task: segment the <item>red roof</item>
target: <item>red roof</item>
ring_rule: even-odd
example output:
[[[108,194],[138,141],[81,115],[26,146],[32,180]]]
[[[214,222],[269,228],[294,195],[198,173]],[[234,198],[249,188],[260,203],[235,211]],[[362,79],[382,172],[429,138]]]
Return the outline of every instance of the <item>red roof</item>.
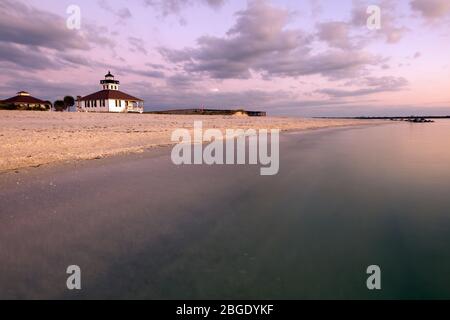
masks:
[[[48,104],[47,102],[30,96],[17,95],[17,96],[10,98],[6,100],[0,101],[3,103],[10,103],[12,104],[17,103],[36,104]]]
[[[132,96],[123,92],[116,90],[103,90],[81,98],[80,101],[95,100],[104,100],[111,99],[124,100],[139,101],[143,101],[143,100]]]

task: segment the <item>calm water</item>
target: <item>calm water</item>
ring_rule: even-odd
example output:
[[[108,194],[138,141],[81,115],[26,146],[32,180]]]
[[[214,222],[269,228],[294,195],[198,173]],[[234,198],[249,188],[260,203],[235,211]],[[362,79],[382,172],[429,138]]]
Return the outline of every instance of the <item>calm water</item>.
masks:
[[[41,242],[49,247],[56,239],[75,255],[70,257],[58,253],[59,247],[40,251],[45,261],[56,260],[63,265],[70,261],[78,261],[84,266],[87,284],[81,294],[74,296],[62,293],[67,298],[230,298],[236,299],[375,298],[450,298],[450,122],[441,121],[433,124],[410,124],[404,123],[360,128],[338,129],[286,135],[282,137],[280,174],[274,177],[261,177],[257,167],[172,167],[166,154],[153,158],[140,157],[126,161],[109,161],[96,168],[82,167],[73,172],[57,173],[52,178],[61,187],[60,192],[46,199],[22,204],[14,200],[19,191],[11,193],[1,209],[10,212],[32,208],[37,215],[63,201],[66,205],[60,215],[72,217],[58,221],[46,235],[40,235],[38,226],[31,227],[37,237],[21,247],[22,252],[30,254],[32,245]],[[380,265],[382,272],[382,292],[369,292],[366,287],[366,267],[373,264]],[[47,288],[42,284],[31,285],[35,295],[47,296],[44,289],[39,295],[38,288]],[[19,284],[22,274],[10,269],[9,274]],[[2,240],[12,250],[16,249],[11,236]],[[74,230],[77,237],[58,232],[61,228]],[[101,221],[89,220],[87,230],[85,220],[97,215]],[[29,187],[38,190],[35,182],[30,182]],[[10,285],[10,296],[14,296],[14,286]]]

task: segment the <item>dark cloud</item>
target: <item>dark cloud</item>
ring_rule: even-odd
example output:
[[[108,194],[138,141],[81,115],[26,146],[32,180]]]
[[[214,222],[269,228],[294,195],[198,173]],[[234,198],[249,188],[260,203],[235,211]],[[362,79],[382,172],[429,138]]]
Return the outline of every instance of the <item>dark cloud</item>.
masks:
[[[5,68],[14,69],[21,69],[25,68],[33,70],[60,69],[65,66],[75,67],[82,66],[89,66],[93,63],[82,52],[90,51],[93,46],[105,46],[114,47],[115,43],[109,38],[103,35],[109,31],[105,28],[89,24],[82,24],[82,30],[69,30],[66,26],[66,20],[62,17],[49,12],[43,11],[19,1],[1,0],[0,5],[0,62]]]
[[[19,1],[3,0],[0,3],[0,41],[26,45],[31,45],[61,50],[74,49],[89,49],[89,44],[86,38],[79,32],[73,31],[66,28],[66,21],[60,16],[31,7]]]
[[[42,50],[36,47],[32,48],[26,46],[15,44],[0,42],[0,63],[4,65],[8,66],[13,69],[18,68],[22,69],[25,68],[32,70],[58,69],[62,66],[57,63],[52,59],[49,58],[47,54],[43,53]]]
[[[246,10],[238,12],[236,23],[223,38],[206,36],[199,38],[197,47],[180,50],[160,49],[161,54],[169,61],[175,63],[181,63],[187,73],[204,73],[212,78],[221,79],[243,79],[250,78],[252,70],[262,73],[264,77],[278,76],[283,77],[293,77],[305,75],[319,74],[331,78],[352,76],[364,70],[365,65],[379,64],[379,58],[362,51],[350,49],[350,45],[345,38],[347,31],[343,29],[341,39],[334,45],[342,48],[346,48],[345,52],[338,50],[330,50],[319,53],[312,54],[310,47],[314,37],[299,30],[285,29],[291,15],[290,11],[272,6],[265,0],[250,1]],[[329,32],[324,32],[321,36],[330,38]]]
[[[3,0],[0,3],[0,41],[12,44],[17,44],[30,46],[30,50],[37,47],[52,49],[59,51],[80,50],[90,50],[93,44],[96,46],[105,46],[114,47],[115,43],[110,38],[103,36],[108,30],[103,28],[90,24],[82,24],[82,30],[69,30],[66,26],[66,20],[62,17],[49,12],[43,11],[19,1]]]
[[[352,90],[346,90],[331,88],[329,88],[318,90],[319,93],[335,98],[362,96],[368,95],[376,93],[387,92],[393,92],[403,90],[408,86],[409,82],[405,78],[399,77],[387,77],[375,78],[377,77],[367,77],[359,82],[366,87]]]

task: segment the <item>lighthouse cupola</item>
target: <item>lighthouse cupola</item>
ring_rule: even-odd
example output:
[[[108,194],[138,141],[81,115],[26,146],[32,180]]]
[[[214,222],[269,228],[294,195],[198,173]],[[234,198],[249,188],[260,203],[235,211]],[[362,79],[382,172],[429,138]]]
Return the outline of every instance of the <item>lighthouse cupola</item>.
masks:
[[[119,90],[120,82],[116,80],[115,79],[113,75],[112,75],[110,71],[107,72],[109,73],[105,75],[105,79],[100,81],[100,85],[101,85],[103,90]]]

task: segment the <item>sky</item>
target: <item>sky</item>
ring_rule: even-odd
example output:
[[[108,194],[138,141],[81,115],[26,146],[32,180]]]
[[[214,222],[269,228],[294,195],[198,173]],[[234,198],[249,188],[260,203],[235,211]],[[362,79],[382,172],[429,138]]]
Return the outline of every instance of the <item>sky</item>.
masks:
[[[99,82],[110,69],[121,83],[121,90],[145,100],[146,110],[162,110],[184,108],[238,108],[266,111],[271,115],[306,116],[450,115],[450,0],[149,0],[0,0],[0,99],[5,99],[24,89],[39,98],[54,101],[66,95],[83,96],[101,90]],[[378,29],[369,28],[367,22],[372,16],[366,12],[370,5],[379,6],[381,22]],[[78,18],[68,8],[74,5],[80,10],[79,28],[67,27]]]

